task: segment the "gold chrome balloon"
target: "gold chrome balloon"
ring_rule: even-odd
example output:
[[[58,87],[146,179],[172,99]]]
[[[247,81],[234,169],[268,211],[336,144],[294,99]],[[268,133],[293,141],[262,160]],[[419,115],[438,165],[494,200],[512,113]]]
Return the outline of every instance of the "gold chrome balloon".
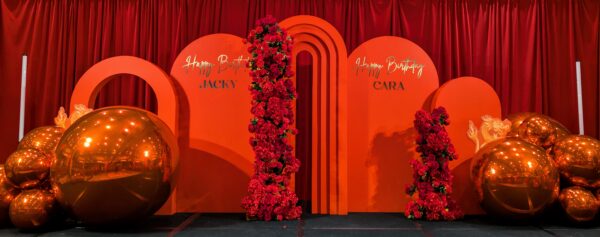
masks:
[[[5,166],[5,171],[7,179],[12,183],[20,188],[25,189],[34,188],[38,186],[48,178],[52,160],[52,158],[39,150],[26,148],[27,149],[20,149],[11,154],[6,161]]]
[[[534,115],[524,120],[517,130],[518,137],[523,139],[529,142],[542,147],[545,149],[551,148],[557,140],[569,134],[570,134],[569,130],[561,124],[555,120],[547,116],[543,115]]]
[[[562,207],[565,212],[570,219],[576,222],[584,222],[588,221],[593,220],[597,213],[599,207],[598,202],[596,198],[593,193],[581,187],[574,186],[572,187],[566,188],[561,191],[559,198]]]
[[[61,218],[60,208],[54,196],[50,193],[43,190],[34,189],[30,190],[25,190],[14,199],[10,205],[10,220],[18,229],[29,230],[45,227],[49,224],[57,221]]]
[[[51,156],[54,154],[55,149],[59,142],[62,136],[64,129],[60,127],[50,126],[45,126],[36,128],[27,133],[19,143],[18,149],[28,149],[26,148],[36,149],[45,153]]]
[[[527,218],[537,215],[556,200],[559,192],[559,174],[552,160],[542,148],[518,138],[504,138],[491,143],[485,146],[475,155],[471,172],[482,207],[490,214],[506,218],[513,218],[520,219]]]
[[[7,181],[4,170],[4,165],[0,165],[0,225],[5,225],[10,223],[9,216],[9,208],[10,204],[13,200],[20,192],[17,188]]]
[[[569,135],[557,141],[552,150],[556,164],[562,176],[571,183],[575,185],[591,188],[600,188],[600,141],[587,136],[577,135]]]
[[[539,114],[531,112],[521,112],[519,113],[515,113],[508,115],[506,119],[508,119],[511,123],[511,127],[509,132],[507,136],[518,136],[518,127],[522,124],[524,120],[535,115],[539,115]]]
[[[178,150],[175,137],[168,127],[151,112],[131,107],[108,107],[96,110],[80,118],[67,129],[56,150],[57,160],[51,170],[51,177],[58,200],[75,218],[89,225],[100,225],[123,224],[154,214],[164,203],[170,194],[171,188],[170,179],[176,165]]]

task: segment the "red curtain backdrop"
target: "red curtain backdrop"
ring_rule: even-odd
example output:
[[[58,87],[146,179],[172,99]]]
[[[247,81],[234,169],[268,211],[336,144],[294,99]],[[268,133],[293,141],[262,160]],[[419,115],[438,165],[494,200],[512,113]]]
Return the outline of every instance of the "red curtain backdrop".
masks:
[[[26,113],[26,131],[38,126],[51,125],[59,106],[67,106],[73,89],[79,77],[93,64],[105,58],[120,55],[132,55],[146,59],[158,65],[168,72],[178,52],[195,38],[214,33],[228,33],[244,37],[256,19],[271,14],[281,20],[293,15],[306,14],[321,17],[335,26],[345,40],[349,52],[366,40],[383,35],[401,36],[417,43],[430,55],[436,65],[442,82],[461,76],[474,76],[482,78],[495,88],[501,99],[504,114],[523,111],[535,111],[550,115],[566,125],[573,132],[578,132],[575,69],[575,60],[582,61],[585,133],[597,138],[600,132],[599,33],[600,0],[551,0],[545,1],[512,0],[487,1],[463,0],[450,1],[416,0],[331,1],[313,0],[302,1],[200,0],[175,0],[171,1],[145,0],[108,0],[88,1],[44,0],[34,1],[0,0],[0,103],[2,134],[0,138],[0,159],[5,159],[16,148],[18,132],[21,54],[29,55]],[[136,78],[122,77],[105,87],[98,100],[100,106],[116,104],[127,104],[154,110],[156,102],[149,87]]]

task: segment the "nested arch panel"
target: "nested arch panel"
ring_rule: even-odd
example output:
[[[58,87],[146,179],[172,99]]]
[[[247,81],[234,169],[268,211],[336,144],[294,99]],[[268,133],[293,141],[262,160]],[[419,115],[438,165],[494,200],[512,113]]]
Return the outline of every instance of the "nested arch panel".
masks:
[[[311,16],[293,16],[279,23],[294,39],[294,57],[302,49],[313,48],[313,65],[318,64],[313,73],[313,99],[313,124],[313,139],[313,155],[313,172],[313,200],[319,200],[318,206],[313,203],[312,209],[314,213],[333,214],[346,214],[348,210],[347,189],[347,155],[346,112],[347,108],[346,99],[346,66],[347,54],[344,42],[338,31],[329,23],[319,18]]]
[[[328,52],[327,48],[317,36],[307,33],[298,33],[295,38],[298,42],[295,46],[294,58],[296,58],[297,54],[305,50],[310,53],[313,58],[313,86],[312,90],[313,104],[313,124],[312,133],[313,137],[312,162],[312,174],[313,182],[312,187],[313,191],[311,213],[330,213],[330,208],[338,208],[329,200],[336,200],[337,193],[330,190],[338,186],[336,177],[331,175],[336,173],[337,166],[329,164],[333,157],[330,153],[332,152],[331,147],[327,146],[329,133],[335,133],[335,131],[326,131],[332,127],[328,118],[336,115],[328,112],[331,108],[330,104],[324,103],[328,99],[331,80],[329,73],[331,70],[328,65],[330,56],[325,52]]]
[[[313,167],[311,167],[312,171],[312,202],[311,213],[329,213],[331,204],[330,200],[332,195],[330,189],[332,182],[327,175],[331,171],[327,169],[330,158],[328,155],[330,148],[326,146],[327,138],[327,133],[325,130],[327,126],[327,113],[328,105],[323,104],[323,99],[327,97],[328,76],[323,68],[327,68],[328,59],[325,48],[317,38],[310,34],[304,33],[299,33],[294,35],[295,42],[294,47],[294,60],[302,49],[307,50],[313,58],[313,64],[316,70],[313,70],[313,87],[312,91],[313,101],[312,111],[313,117],[313,129],[312,133],[313,137],[313,148],[311,154]]]

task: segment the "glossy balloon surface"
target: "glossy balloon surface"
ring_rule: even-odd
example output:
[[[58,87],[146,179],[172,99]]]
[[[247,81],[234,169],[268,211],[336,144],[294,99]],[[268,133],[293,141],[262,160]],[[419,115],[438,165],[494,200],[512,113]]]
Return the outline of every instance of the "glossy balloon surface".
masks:
[[[25,149],[29,148],[32,149],[36,149],[43,152],[47,155],[53,155],[54,151],[60,140],[64,132],[64,129],[60,127],[50,126],[45,126],[36,128],[27,133],[19,143],[18,149]]]
[[[53,160],[52,157],[36,149],[25,148],[17,150],[8,157],[4,167],[6,176],[9,181],[20,188],[24,189],[28,189],[37,187],[47,180]]]
[[[574,186],[572,187],[566,188],[561,191],[559,199],[562,207],[566,214],[570,219],[576,222],[584,222],[593,220],[597,213],[599,208],[597,200],[593,193],[581,187]]]
[[[524,120],[532,116],[537,115],[539,115],[537,113],[529,112],[522,112],[518,113],[514,113],[506,117],[511,123],[511,127],[509,132],[507,136],[518,136],[518,127],[522,124]]]
[[[49,224],[54,223],[61,218],[61,213],[60,208],[53,194],[45,190],[33,189],[31,190],[25,190],[20,194],[11,202],[9,214],[11,222],[19,229],[28,230],[36,229],[48,226]]]
[[[562,177],[569,181],[571,184],[591,188],[600,188],[600,141],[587,136],[577,135],[569,135],[557,141],[552,150],[555,161]]]
[[[527,218],[537,215],[556,200],[559,192],[559,174],[553,162],[543,149],[518,138],[504,138],[491,143],[483,147],[474,157],[471,171],[473,180],[483,208],[490,214],[506,218]]]
[[[4,172],[4,165],[0,165],[0,225],[5,225],[10,223],[9,214],[9,208],[10,204],[14,199],[21,191],[15,187],[7,180]]]
[[[170,195],[171,187],[171,176],[176,166],[178,151],[175,137],[170,130],[156,115],[144,110],[128,107],[108,107],[96,110],[80,118],[67,129],[57,149],[57,160],[51,171],[51,175],[57,198],[63,207],[77,219],[89,225],[102,225],[123,224],[151,215],[161,207]]]
[[[555,120],[547,116],[543,115],[534,115],[524,120],[521,124],[517,130],[518,137],[523,139],[529,142],[547,149],[551,148],[557,140],[571,133],[569,131],[566,127]]]

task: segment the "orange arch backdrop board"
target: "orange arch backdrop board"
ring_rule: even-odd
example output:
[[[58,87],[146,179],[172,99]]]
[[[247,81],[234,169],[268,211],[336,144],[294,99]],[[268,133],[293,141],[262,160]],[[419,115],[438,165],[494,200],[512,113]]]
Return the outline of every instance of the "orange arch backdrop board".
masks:
[[[483,212],[480,207],[469,173],[471,158],[475,152],[475,144],[467,137],[468,121],[471,120],[479,128],[482,121],[480,116],[487,115],[497,118],[501,118],[501,106],[500,101],[493,88],[484,81],[478,78],[472,77],[462,77],[445,82],[435,93],[431,102],[432,107],[444,106],[449,114],[451,124],[447,127],[447,131],[453,144],[458,152],[459,158],[457,161],[450,162],[450,167],[454,176],[453,185],[453,195],[467,214],[482,214]]]
[[[436,68],[426,52],[413,42],[399,37],[385,36],[372,39],[362,44],[352,52],[348,59],[348,133],[349,141],[348,152],[349,190],[349,212],[402,212],[409,198],[404,193],[404,186],[412,181],[412,170],[409,165],[409,158],[418,157],[414,150],[415,133],[413,123],[415,112],[422,108],[425,101],[438,87],[438,77]]]
[[[242,212],[241,199],[246,194],[248,182],[253,170],[254,155],[249,144],[248,124],[251,118],[251,97],[248,88],[250,84],[249,72],[246,66],[249,56],[240,37],[227,34],[212,34],[200,38],[192,42],[178,55],[171,69],[171,76],[178,82],[182,107],[180,119],[181,123],[180,144],[182,148],[182,159],[180,159],[180,175],[178,179],[176,206],[178,212]]]
[[[452,124],[447,128],[461,160],[449,163],[455,175],[454,192],[456,198],[468,214],[480,213],[468,175],[469,159],[474,154],[474,146],[465,135],[469,119],[480,125],[482,115],[500,116],[500,102],[493,89],[482,80],[468,77],[451,80],[438,89],[438,77],[436,69],[428,55],[417,45],[403,38],[387,36],[372,39],[364,43],[348,56],[343,39],[333,26],[320,18],[309,16],[293,16],[279,23],[294,37],[294,58],[302,51],[308,52],[313,58],[312,121],[311,212],[323,214],[345,214],[349,212],[402,212],[408,199],[403,188],[413,179],[408,160],[419,156],[414,151],[415,132],[413,128],[414,113],[423,107],[443,106],[448,109]],[[250,79],[245,65],[249,57],[241,37],[225,34],[214,34],[199,38],[186,47],[174,61],[170,76],[152,63],[135,57],[123,56],[106,59],[93,66],[82,76],[73,93],[71,105],[79,103],[92,107],[98,92],[111,76],[123,73],[135,75],[145,80],[157,94],[159,117],[165,121],[178,137],[181,154],[175,179],[176,189],[159,214],[167,214],[177,212],[244,212],[240,206],[242,197],[247,193],[247,185],[253,170],[254,155],[248,142],[250,135],[247,128],[250,118],[251,96],[248,90]]]

